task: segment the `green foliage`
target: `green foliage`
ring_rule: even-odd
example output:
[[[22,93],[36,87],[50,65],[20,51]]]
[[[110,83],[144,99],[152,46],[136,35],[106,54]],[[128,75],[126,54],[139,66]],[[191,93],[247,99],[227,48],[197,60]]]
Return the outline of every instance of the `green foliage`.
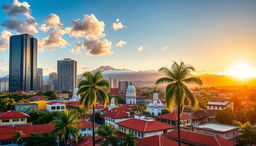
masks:
[[[242,145],[251,145],[256,144],[256,126],[254,126],[248,122],[246,123],[245,124],[241,126],[241,135],[239,137],[239,143]]]
[[[50,133],[44,133],[40,134],[31,134],[26,140],[26,146],[55,146],[56,144],[56,139],[55,135],[54,135]]]
[[[25,134],[21,131],[16,131],[15,136],[14,135],[13,139],[16,144],[22,144],[23,142],[23,138],[22,138],[24,135]]]
[[[136,141],[137,137],[133,134],[132,133],[128,133],[123,139],[122,137],[123,143],[124,141],[123,145],[126,146],[136,146]]]
[[[49,100],[58,100],[59,98],[57,96],[55,91],[40,91],[36,94],[38,95],[42,95],[48,97]]]
[[[198,98],[199,106],[199,107],[203,109],[207,109],[207,105],[209,100],[207,97],[200,97],[202,98]]]
[[[53,121],[54,119],[55,118],[60,116],[62,112],[61,112],[55,111],[57,112],[33,112],[28,115],[30,115],[29,122],[32,122],[32,124],[47,124]]]
[[[116,145],[117,139],[116,135],[115,134],[116,130],[117,131],[114,126],[113,126],[109,124],[105,124],[99,127],[97,132],[99,136],[100,136],[102,137],[98,140],[96,141],[99,142],[103,142],[104,144],[104,146],[107,146],[113,144],[111,145]]]
[[[162,111],[160,115],[166,114],[170,112],[169,111],[165,109],[163,110]]]
[[[55,125],[55,129],[51,132],[54,134],[58,133],[60,135],[60,139],[66,143],[67,143],[67,141],[70,136],[73,137],[74,141],[76,142],[78,141],[79,133],[79,128],[78,130],[77,126],[80,125],[80,121],[78,119],[77,115],[77,111],[75,110],[67,110],[63,112],[60,112],[60,116],[55,117],[53,121],[51,122]]]
[[[227,108],[223,110],[222,110],[217,113],[215,118],[217,122],[218,121],[219,123],[226,124],[232,124],[232,121],[235,120],[235,116],[232,110],[233,109]]]
[[[14,99],[12,98],[7,98],[9,97],[5,98],[1,98],[0,101],[0,110],[1,112],[5,112],[9,110],[13,110],[14,108],[15,103],[16,103]]]
[[[95,121],[96,123],[101,125],[104,124],[104,120],[101,116],[99,112],[98,112],[96,113],[95,114]]]

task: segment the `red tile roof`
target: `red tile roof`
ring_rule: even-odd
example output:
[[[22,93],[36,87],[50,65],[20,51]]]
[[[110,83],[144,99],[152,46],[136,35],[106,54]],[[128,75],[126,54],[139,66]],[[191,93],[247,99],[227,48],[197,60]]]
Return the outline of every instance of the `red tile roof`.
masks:
[[[0,114],[0,119],[4,119],[17,118],[26,118],[30,116],[26,114],[21,112],[5,112]]]
[[[48,103],[47,104],[51,105],[60,103],[58,104],[66,104],[62,102],[50,102]]]
[[[176,127],[168,124],[167,124],[157,121],[147,121],[136,119],[128,119],[130,120],[126,120],[121,122],[119,122],[115,124],[119,125],[132,129],[142,132],[149,132],[158,131],[162,130],[175,128]]]
[[[73,102],[67,103],[67,106],[79,106],[80,104],[80,102],[78,101]]]
[[[176,141],[169,139],[161,135],[155,135],[157,136],[153,136],[140,139],[137,139],[137,146],[176,146],[179,144]]]
[[[28,137],[33,133],[40,133],[49,132],[53,130],[54,129],[54,125],[52,124],[46,124],[44,125],[22,125],[6,126],[0,126],[0,140],[4,140],[13,139],[13,135],[14,137],[16,133],[16,131],[22,131],[24,134],[23,139],[24,137]]]
[[[177,121],[177,112],[170,112],[172,113],[162,114],[164,115],[160,115],[156,118],[171,120],[173,120]],[[181,115],[181,119],[192,119],[193,117],[183,114]]]
[[[73,143],[72,146],[93,146],[92,140],[92,136],[85,136],[81,139],[80,139],[78,143],[71,142]],[[95,136],[95,140],[97,140],[101,138],[100,136]],[[96,143],[96,146],[98,146],[102,144],[102,142],[98,143]]]
[[[109,111],[104,114],[105,117],[109,117],[115,119],[129,118],[130,116],[130,114],[126,112],[127,111],[120,109],[119,111],[119,108],[114,108],[116,109],[113,109]]]
[[[92,127],[92,122],[83,120],[80,120],[80,122],[81,124],[76,127],[78,128],[88,128]],[[98,127],[100,125],[96,124],[95,123],[95,127]]]
[[[181,130],[181,139],[192,144],[197,145],[217,146],[232,146],[236,144],[236,143],[230,141],[222,138],[220,137],[213,136],[197,133],[193,131],[185,130]],[[177,135],[178,131],[176,129],[175,131],[169,132],[164,134],[164,136],[175,139],[177,139]]]

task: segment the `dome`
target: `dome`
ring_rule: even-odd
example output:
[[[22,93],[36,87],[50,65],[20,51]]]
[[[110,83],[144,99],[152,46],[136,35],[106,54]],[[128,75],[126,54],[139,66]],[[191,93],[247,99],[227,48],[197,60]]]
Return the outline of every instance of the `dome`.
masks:
[[[132,97],[130,96],[135,97],[136,97],[136,90],[134,85],[129,85],[127,89],[126,96]]]
[[[158,94],[156,93],[153,94],[153,99],[150,101],[149,106],[158,107],[163,107],[163,105],[161,101],[161,100],[158,99]]]

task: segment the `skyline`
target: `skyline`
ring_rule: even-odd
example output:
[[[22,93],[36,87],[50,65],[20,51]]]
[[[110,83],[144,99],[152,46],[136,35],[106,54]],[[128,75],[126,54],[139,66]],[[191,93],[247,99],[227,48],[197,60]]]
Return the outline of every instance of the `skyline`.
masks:
[[[43,2],[30,0],[24,1],[17,1],[7,0],[0,2],[2,8],[0,12],[0,30],[1,34],[0,43],[0,76],[8,74],[9,52],[8,45],[6,37],[11,34],[19,34],[16,32],[24,32],[33,34],[40,42],[39,47],[46,46],[45,51],[38,51],[38,67],[44,69],[44,75],[48,75],[51,72],[57,72],[57,60],[61,60],[64,58],[72,58],[78,62],[78,74],[88,70],[92,70],[100,66],[105,65],[137,71],[144,70],[157,70],[163,66],[169,66],[173,60],[179,61],[181,60],[193,65],[201,72],[207,72],[220,73],[227,72],[230,67],[237,63],[244,62],[249,63],[255,72],[256,68],[256,32],[255,28],[256,24],[256,18],[254,18],[256,1],[248,0],[246,2],[236,1],[203,1],[161,1],[161,3],[153,1],[124,1],[121,5],[115,1],[78,1],[75,3],[68,1],[57,2],[43,1],[49,5],[42,8]],[[76,42],[80,42],[79,46],[85,48],[90,48],[91,54],[89,55],[86,49],[81,49],[83,54],[79,55],[75,54],[80,50],[76,48]],[[30,24],[28,27],[17,27],[21,23]],[[72,25],[72,20],[80,18],[76,21]],[[100,56],[90,56],[91,55],[102,55]],[[22,5],[24,9],[20,9]],[[86,15],[86,19],[82,18]],[[49,29],[47,32],[42,32]],[[59,8],[55,7],[57,4]],[[73,55],[71,51],[73,48]]]

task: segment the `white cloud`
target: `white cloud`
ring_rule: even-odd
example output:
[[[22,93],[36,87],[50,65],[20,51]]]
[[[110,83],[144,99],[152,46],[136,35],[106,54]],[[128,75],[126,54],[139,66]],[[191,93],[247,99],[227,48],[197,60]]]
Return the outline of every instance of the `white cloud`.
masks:
[[[112,28],[115,30],[123,29],[124,28],[128,28],[122,24],[119,19],[115,19],[117,20],[112,24]]]
[[[38,24],[37,23],[34,19],[18,20],[20,19],[10,19],[12,20],[7,20],[2,23],[2,27],[3,26],[9,29],[10,30],[20,33],[27,33],[34,34],[38,33],[37,28],[36,28]]]
[[[61,47],[62,48],[67,47],[65,46],[69,44],[61,37],[65,34],[65,31],[60,29],[56,29],[58,30],[55,30],[49,33],[49,36],[45,38],[39,40],[39,50],[42,51],[46,48],[48,48],[50,50],[54,50],[56,46],[57,47]]]
[[[18,0],[14,0],[13,3],[14,4],[5,4],[2,6],[3,10],[7,13],[8,16],[17,16],[18,14],[22,14],[29,19],[33,19],[33,18],[30,13],[30,5],[26,2],[19,2]]]
[[[145,49],[143,48],[145,47],[141,46],[136,50],[139,52],[143,51]]]
[[[9,40],[12,34],[11,32],[5,30],[1,33],[0,40],[0,51],[2,51],[8,48],[9,48]]]
[[[43,24],[38,28],[43,32],[47,32],[50,28],[47,26],[45,25],[47,24]]]
[[[51,28],[59,28],[63,27],[63,25],[60,21],[60,17],[58,15],[51,13],[53,14],[51,14],[47,17],[45,21],[49,26]]]
[[[81,50],[82,48],[83,50],[84,46],[81,42],[77,42],[76,44],[76,48],[70,50],[70,51],[72,54],[81,55],[82,54]]]
[[[161,49],[163,50],[167,50],[169,48],[165,46]]]
[[[115,44],[115,47],[121,47],[127,44],[128,43],[122,40],[119,41],[119,42]]]
[[[103,21],[99,21],[94,15],[95,14],[90,14],[92,15],[84,15],[84,19],[83,20],[77,19],[72,21],[73,25],[72,27],[68,27],[64,30],[72,37],[84,37],[88,39],[97,39],[101,38],[105,36],[104,29],[105,25]]]

